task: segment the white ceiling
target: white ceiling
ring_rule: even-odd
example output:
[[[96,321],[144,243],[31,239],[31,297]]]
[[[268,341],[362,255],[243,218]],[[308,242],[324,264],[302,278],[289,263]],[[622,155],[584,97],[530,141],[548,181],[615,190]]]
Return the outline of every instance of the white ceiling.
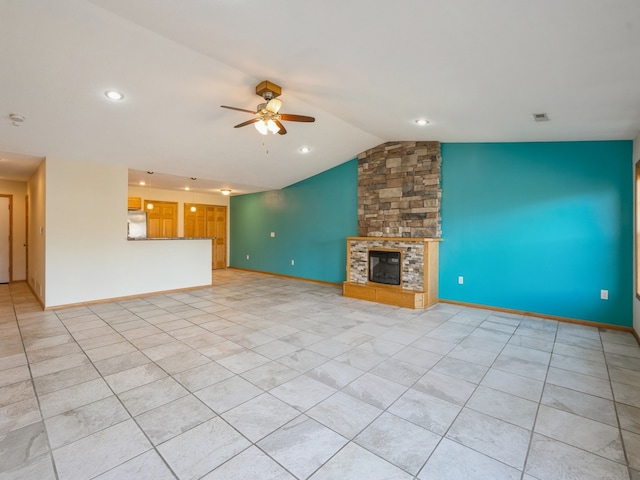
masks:
[[[181,187],[190,176],[202,179],[209,189],[228,187],[239,193],[281,188],[354,158],[358,153],[389,140],[431,140],[465,142],[633,139],[640,131],[640,0],[402,0],[395,2],[379,0],[269,0],[0,0],[0,153],[0,178],[18,178],[44,157],[118,164],[132,169],[132,183],[140,172],[152,171]],[[284,123],[289,134],[262,136],[252,127],[231,128],[251,115],[219,108],[224,104],[253,110],[261,100],[254,92],[255,85],[266,78],[282,86],[283,112],[315,116],[316,123]],[[111,87],[123,92],[126,99],[114,104],[103,95]],[[548,112],[550,122],[534,123],[532,113]],[[10,112],[27,118],[18,128],[9,119]],[[431,121],[428,127],[418,127],[413,120],[423,117]],[[304,156],[298,149],[305,144],[313,150]]]

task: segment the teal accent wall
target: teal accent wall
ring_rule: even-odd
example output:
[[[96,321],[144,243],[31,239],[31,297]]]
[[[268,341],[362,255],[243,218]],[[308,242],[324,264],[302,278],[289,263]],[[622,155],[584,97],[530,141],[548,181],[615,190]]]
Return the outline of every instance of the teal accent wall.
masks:
[[[236,196],[230,198],[230,266],[315,280],[337,283],[342,283],[346,277],[346,236],[357,236],[357,158],[329,170],[280,190]],[[275,233],[275,238],[270,236],[271,231]],[[295,265],[290,265],[293,258]]]
[[[442,221],[443,241],[440,245],[439,298],[624,326],[632,326],[633,186],[631,163],[633,143],[629,141],[596,141],[586,142],[474,144],[442,143]],[[601,289],[609,291],[609,300],[600,300]],[[458,285],[458,276],[464,276],[464,284]]]

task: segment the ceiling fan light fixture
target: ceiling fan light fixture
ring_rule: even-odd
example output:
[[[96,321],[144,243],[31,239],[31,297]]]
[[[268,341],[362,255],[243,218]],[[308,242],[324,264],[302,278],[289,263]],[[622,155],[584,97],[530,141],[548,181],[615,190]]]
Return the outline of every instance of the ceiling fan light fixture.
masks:
[[[269,131],[273,134],[285,135],[287,131],[282,122],[286,121],[297,122],[315,122],[315,118],[309,116],[284,113],[280,113],[282,102],[277,98],[281,93],[281,87],[268,81],[262,81],[256,88],[256,94],[263,98],[264,102],[259,104],[255,111],[245,109],[236,107],[221,105],[222,108],[253,114],[254,118],[234,126],[234,128],[240,128],[252,124],[263,135],[267,135]]]
[[[267,135],[268,131],[267,125],[265,121],[263,120],[257,121],[259,122],[254,123],[255,128],[263,135]]]
[[[269,131],[273,134],[277,133],[280,129],[280,127],[271,119],[270,118],[267,122],[267,127]]]
[[[277,114],[279,111],[282,105],[282,101],[276,98],[270,99],[266,106],[265,109],[272,113]]]

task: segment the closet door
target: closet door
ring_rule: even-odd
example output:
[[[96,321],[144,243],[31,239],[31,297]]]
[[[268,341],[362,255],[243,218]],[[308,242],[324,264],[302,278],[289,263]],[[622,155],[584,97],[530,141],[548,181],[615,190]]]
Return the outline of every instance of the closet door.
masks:
[[[207,206],[206,215],[206,224],[207,236],[212,238],[212,269],[223,269],[227,267],[227,206]]]

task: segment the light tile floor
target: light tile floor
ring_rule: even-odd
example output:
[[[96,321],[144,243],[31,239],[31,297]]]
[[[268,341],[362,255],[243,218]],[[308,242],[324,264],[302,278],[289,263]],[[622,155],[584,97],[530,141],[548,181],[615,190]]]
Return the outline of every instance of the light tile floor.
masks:
[[[334,479],[527,479],[640,479],[640,350],[632,334],[440,303],[425,311],[396,308],[342,297],[337,287],[240,271],[214,271],[214,287],[42,312],[25,284],[0,285],[0,479],[196,479],[217,480]]]

